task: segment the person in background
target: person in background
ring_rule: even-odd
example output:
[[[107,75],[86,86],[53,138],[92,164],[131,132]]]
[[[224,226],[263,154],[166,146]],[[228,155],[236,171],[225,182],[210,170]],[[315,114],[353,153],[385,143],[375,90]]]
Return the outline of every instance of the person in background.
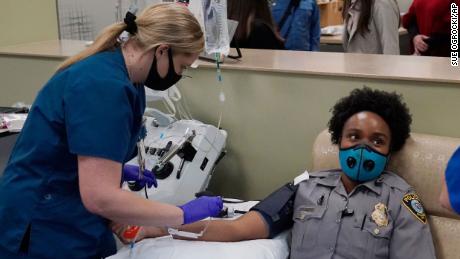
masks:
[[[342,14],[344,21],[343,45],[345,52],[352,53],[381,54],[400,55],[399,40],[399,33],[400,17],[399,8],[396,0],[345,0]]]
[[[285,40],[285,48],[289,50],[319,51],[321,29],[320,26],[320,22],[319,9],[316,0],[277,0],[272,3],[271,9],[273,17],[279,29],[281,35]]]
[[[228,19],[234,20],[239,22],[238,26],[233,39],[231,43],[231,47],[258,49],[284,49],[284,41],[276,30],[276,27],[272,18],[267,0],[228,0],[227,4],[228,14]]]
[[[236,220],[211,220],[200,240],[231,242],[250,239],[271,238],[292,227],[291,250],[291,259],[361,258],[366,259],[405,259],[409,258],[426,259],[436,259],[431,232],[424,209],[414,189],[395,173],[385,170],[391,155],[402,148],[410,134],[411,114],[399,94],[365,88],[353,90],[349,95],[339,100],[332,109],[332,116],[329,122],[332,143],[338,145],[339,150],[337,158],[340,162],[340,168],[310,173],[309,178],[297,184],[289,183],[274,192],[255,206],[246,214]],[[199,232],[208,223],[198,222],[181,228],[186,231]],[[165,231],[159,228],[147,228],[142,237],[165,235]],[[114,232],[119,233],[123,228],[115,225]]]
[[[460,146],[454,153],[450,159],[446,168],[444,181],[443,186],[440,197],[440,202],[443,207],[460,214]]]
[[[153,175],[147,171],[139,173],[139,168],[122,167],[136,155],[136,142],[141,141],[143,116],[146,101],[144,85],[155,90],[165,90],[181,79],[182,72],[195,61],[204,47],[203,33],[198,22],[188,9],[176,4],[161,4],[148,7],[137,17],[128,12],[124,21],[107,27],[88,48],[64,61],[52,77],[39,92],[31,108],[27,119],[14,147],[0,184],[0,258],[104,258],[116,253],[115,241],[108,221],[115,221],[136,226],[174,226],[193,222],[219,213],[223,204],[219,197],[201,197],[179,207],[148,200],[120,188],[120,181],[139,180],[138,184],[150,186],[156,184]],[[126,30],[130,36],[126,42],[118,38]]]
[[[402,18],[402,26],[408,30],[411,41],[411,48],[414,55],[431,56],[439,56],[450,57],[451,52],[450,47],[450,9],[452,3],[456,3],[460,7],[460,0],[414,0],[411,5],[408,11]]]

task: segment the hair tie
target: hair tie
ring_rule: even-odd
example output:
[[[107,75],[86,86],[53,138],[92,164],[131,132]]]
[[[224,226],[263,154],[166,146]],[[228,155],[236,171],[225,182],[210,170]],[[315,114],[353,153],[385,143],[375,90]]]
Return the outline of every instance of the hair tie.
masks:
[[[137,33],[137,25],[135,21],[137,17],[132,13],[128,11],[126,14],[125,19],[124,17],[124,22],[127,26],[125,30],[131,34],[133,34]]]

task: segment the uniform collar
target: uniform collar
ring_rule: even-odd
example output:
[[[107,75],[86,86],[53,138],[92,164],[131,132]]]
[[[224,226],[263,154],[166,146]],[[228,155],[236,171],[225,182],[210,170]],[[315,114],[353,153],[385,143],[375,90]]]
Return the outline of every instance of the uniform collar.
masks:
[[[384,180],[384,174],[381,174],[380,177],[374,180],[370,181],[368,181],[357,186],[363,186],[372,191],[380,196],[382,192],[382,187]]]
[[[331,187],[337,187],[341,182],[341,170],[339,169],[323,172],[320,174],[315,178],[315,182],[320,185]],[[360,185],[379,195],[381,195],[382,191],[382,186],[384,182],[385,173],[382,173],[379,178],[378,178],[374,180],[365,182],[358,185],[355,188],[350,194],[350,195],[360,188]]]

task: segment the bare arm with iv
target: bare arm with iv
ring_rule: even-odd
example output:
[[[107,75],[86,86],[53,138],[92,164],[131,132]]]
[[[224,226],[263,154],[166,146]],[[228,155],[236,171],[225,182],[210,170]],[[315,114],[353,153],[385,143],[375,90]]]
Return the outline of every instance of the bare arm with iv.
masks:
[[[181,236],[173,235],[174,239],[196,240],[201,241],[233,242],[257,239],[268,238],[269,234],[268,226],[266,224],[262,216],[257,211],[251,211],[235,220],[221,220],[201,221],[186,225],[181,226],[179,230],[184,232],[193,233],[202,233],[202,235],[196,238],[189,238]],[[147,238],[166,236],[170,234],[166,228],[152,227],[144,227],[136,240],[137,241]],[[114,225],[112,229],[122,241],[127,243],[132,240],[123,239],[120,234],[121,225]]]

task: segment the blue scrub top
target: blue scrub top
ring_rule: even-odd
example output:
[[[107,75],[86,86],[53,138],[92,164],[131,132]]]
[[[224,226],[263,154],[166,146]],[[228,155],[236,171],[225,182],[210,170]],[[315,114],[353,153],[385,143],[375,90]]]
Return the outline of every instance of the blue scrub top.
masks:
[[[143,86],[133,84],[129,79],[128,73],[121,50],[117,49],[96,54],[76,63],[53,76],[38,94],[14,148],[0,184],[0,258],[6,258],[5,253],[17,253],[27,230],[30,229],[30,238],[27,255],[33,258],[101,258],[116,252],[112,233],[108,227],[108,220],[91,213],[84,207],[79,193],[77,155],[103,158],[122,163],[126,162],[134,156],[145,107],[145,94]]]
[[[460,215],[460,146],[454,153],[449,162],[446,169],[445,176],[448,192],[450,202],[453,209]]]

